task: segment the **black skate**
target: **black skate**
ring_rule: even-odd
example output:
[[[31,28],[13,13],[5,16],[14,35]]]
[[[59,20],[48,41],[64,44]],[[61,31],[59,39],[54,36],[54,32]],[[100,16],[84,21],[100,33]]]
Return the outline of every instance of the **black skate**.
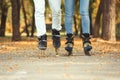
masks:
[[[38,44],[38,48],[41,50],[41,56],[45,56],[44,50],[45,51],[47,47],[47,35],[46,34],[37,39],[39,40]]]
[[[68,53],[68,56],[72,55],[72,53],[74,42],[73,34],[67,34],[67,39],[66,37],[67,42],[65,43],[66,45],[65,49]]]
[[[53,45],[55,49],[56,53],[57,56],[58,54],[58,50],[61,45],[60,38],[60,32],[54,29],[53,28],[52,33]]]
[[[86,56],[91,56],[90,52],[92,48],[90,40],[90,35],[87,33],[86,33],[82,35],[83,41],[83,45],[84,51]]]

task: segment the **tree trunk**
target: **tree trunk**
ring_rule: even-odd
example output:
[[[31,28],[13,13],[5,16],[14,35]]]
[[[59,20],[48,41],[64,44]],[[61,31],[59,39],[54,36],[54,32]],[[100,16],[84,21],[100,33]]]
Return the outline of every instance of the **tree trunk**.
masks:
[[[34,14],[33,12],[32,21],[32,26],[31,33],[31,37],[35,36],[34,35],[35,27],[35,19]]]
[[[2,9],[2,5],[4,0],[0,0],[0,12]]]
[[[35,19],[34,15],[35,9],[34,3],[32,3],[33,7],[33,11],[32,20],[32,24],[31,33],[31,37],[35,36],[34,35],[35,27]]]
[[[8,10],[8,6],[6,5],[4,5],[2,9],[1,21],[0,34],[1,37],[4,37],[5,35],[6,22]]]
[[[93,35],[93,23],[92,14],[92,10],[90,8],[89,12],[90,24],[90,34]]]
[[[4,7],[4,11],[2,10],[1,23],[0,31],[0,35],[1,37],[5,37],[5,33],[6,23],[7,16],[8,8],[7,6],[5,9]]]
[[[19,31],[20,27],[20,0],[11,0],[12,6],[12,30],[13,28],[12,36],[12,40],[15,41],[19,41],[21,39],[20,34],[20,29]]]
[[[94,23],[92,15],[94,8],[92,7],[93,3],[97,0],[90,0],[89,11],[90,23],[90,34],[93,35],[94,27]]]
[[[95,22],[93,35],[95,37],[99,37],[100,29],[100,24],[102,12],[103,5],[103,1],[105,0],[101,0],[99,6],[96,17]]]
[[[78,35],[78,31],[76,19],[76,18],[75,14],[73,17],[74,21],[74,26],[75,32],[74,33],[76,37]]]
[[[25,31],[27,35],[27,37],[29,37],[29,33],[28,29],[27,18],[25,9],[23,0],[21,1],[22,5],[22,9],[24,17],[25,27]]]
[[[3,0],[0,0],[0,16],[1,18],[2,10]],[[2,20],[0,18],[1,23],[0,21],[0,34],[1,32],[1,26]]]
[[[103,13],[102,22],[103,20],[102,25],[102,38],[106,40],[112,41],[116,41],[115,30],[115,8],[116,0],[104,0],[103,6],[104,8],[103,9]]]

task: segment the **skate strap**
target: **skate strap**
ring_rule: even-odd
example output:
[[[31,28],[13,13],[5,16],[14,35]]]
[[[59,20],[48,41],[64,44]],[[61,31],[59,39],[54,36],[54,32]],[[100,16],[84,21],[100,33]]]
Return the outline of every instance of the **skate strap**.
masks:
[[[74,44],[74,38],[73,37],[71,38],[66,38],[67,41],[66,44],[69,43]]]
[[[85,47],[90,46],[92,45],[88,42],[86,42],[86,44],[85,42],[83,46]]]
[[[70,43],[65,44],[70,47],[73,47],[73,45],[74,44]]]
[[[47,42],[47,40],[43,40],[41,41]]]
[[[52,36],[59,37],[60,37],[60,35],[54,35]]]

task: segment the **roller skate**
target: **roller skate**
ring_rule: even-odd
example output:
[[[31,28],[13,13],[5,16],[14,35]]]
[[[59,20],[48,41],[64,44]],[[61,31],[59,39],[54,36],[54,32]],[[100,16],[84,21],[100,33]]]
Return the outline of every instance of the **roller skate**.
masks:
[[[38,38],[38,48],[40,49],[41,55],[42,56],[44,57],[45,55],[45,51],[47,47],[47,35],[46,34]]]
[[[59,54],[59,48],[61,45],[60,36],[60,32],[55,29],[52,30],[52,35],[53,45],[55,49],[56,55],[57,57]]]
[[[73,34],[67,34],[67,39],[66,37],[67,42],[65,43],[66,45],[65,49],[68,53],[68,56],[72,55],[73,47],[74,43],[74,39]]]
[[[87,33],[86,33],[82,35],[83,46],[84,50],[86,56],[91,56],[90,52],[92,48],[90,40],[90,35]]]

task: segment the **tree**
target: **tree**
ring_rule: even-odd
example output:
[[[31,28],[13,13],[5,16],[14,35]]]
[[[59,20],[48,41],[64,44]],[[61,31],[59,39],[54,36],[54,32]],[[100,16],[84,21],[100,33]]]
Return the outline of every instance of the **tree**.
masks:
[[[1,7],[0,5],[1,9],[1,19],[0,32],[0,36],[3,37],[5,36],[5,34],[6,22],[8,10],[9,4],[8,6],[8,1],[6,0],[1,0],[0,3]]]
[[[24,0],[21,0],[22,7],[22,11],[24,16],[25,27],[25,31],[27,35],[28,38],[29,36],[28,26],[29,26],[27,22],[27,18],[25,8],[24,4]]]
[[[116,16],[115,12],[116,0],[104,0],[103,5],[103,11],[102,24],[102,38],[106,40],[112,41],[116,41],[115,30],[115,14]]]
[[[103,1],[105,0],[101,0],[99,5],[98,10],[96,16],[94,27],[94,31],[93,29],[94,32],[93,33],[94,37],[99,37],[100,33],[99,35],[100,29],[100,25],[102,13],[103,5]]]
[[[26,34],[28,38],[29,36],[32,37],[34,36],[35,29],[35,25],[34,12],[34,5],[33,0],[27,0],[29,1],[21,0],[22,10],[23,14],[24,18],[23,16],[25,25],[23,31],[21,31],[21,35],[24,31]],[[30,32],[29,30],[30,28],[31,30]],[[31,35],[30,34],[31,31]]]
[[[2,10],[2,8],[3,0],[0,0],[0,17],[1,19]],[[0,26],[0,34],[2,30],[1,29],[1,23]],[[3,20],[0,20],[0,22],[1,21]]]
[[[120,0],[117,0],[116,3],[116,22],[119,23],[120,23],[120,13],[119,15],[120,11]]]
[[[32,17],[32,24],[31,33],[31,37],[35,36],[34,35],[35,29],[35,16],[34,18],[35,7],[33,1],[33,0],[31,2],[32,7],[33,5],[33,8],[32,12],[33,10]]]
[[[19,31],[20,27],[20,0],[11,0],[12,6],[12,30],[13,28],[12,36],[12,40],[15,41],[19,41],[21,38],[20,33],[20,29]]]

